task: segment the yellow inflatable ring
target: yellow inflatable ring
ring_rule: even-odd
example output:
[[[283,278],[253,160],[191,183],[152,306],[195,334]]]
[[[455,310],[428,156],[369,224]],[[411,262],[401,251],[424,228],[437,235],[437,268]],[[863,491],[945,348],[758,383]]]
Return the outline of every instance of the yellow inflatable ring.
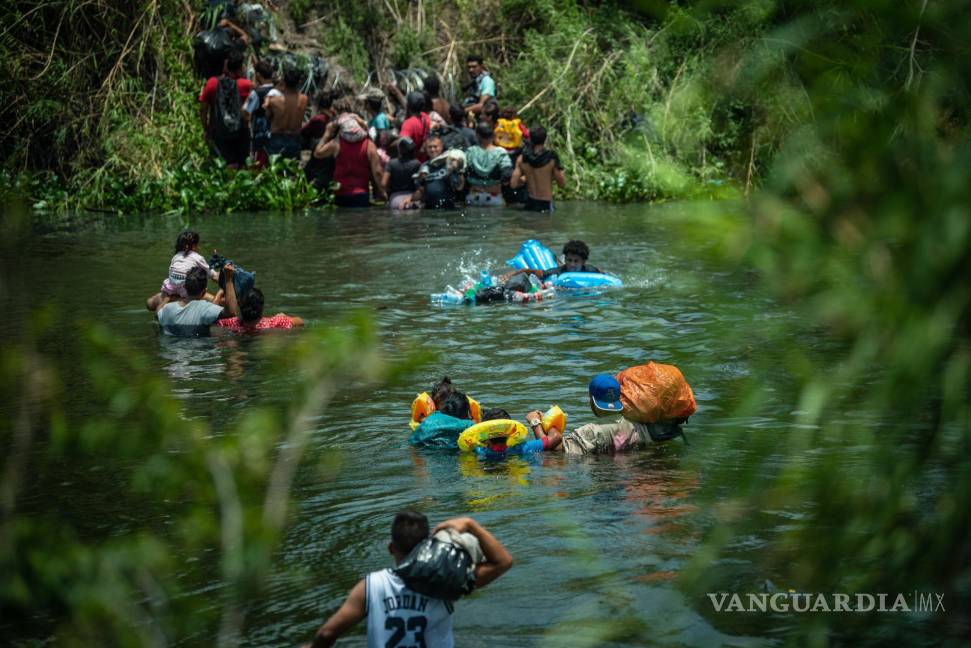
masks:
[[[461,451],[470,451],[477,447],[485,447],[489,439],[500,437],[506,437],[506,443],[507,447],[515,446],[525,441],[528,435],[528,429],[521,423],[507,419],[495,419],[476,424],[463,431],[458,439],[458,446]]]

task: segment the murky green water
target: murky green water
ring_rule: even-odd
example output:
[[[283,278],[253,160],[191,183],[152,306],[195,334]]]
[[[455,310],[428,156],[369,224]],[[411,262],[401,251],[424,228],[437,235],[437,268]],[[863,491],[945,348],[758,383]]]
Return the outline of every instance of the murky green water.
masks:
[[[699,645],[754,642],[786,632],[786,618],[717,616],[704,598],[688,598],[677,586],[677,575],[696,550],[714,518],[702,490],[732,486],[707,482],[712,471],[745,462],[750,437],[776,435],[779,443],[803,432],[793,426],[791,385],[781,362],[787,348],[763,345],[762,331],[769,325],[793,326],[792,344],[822,344],[795,336],[799,323],[791,312],[758,292],[751,272],[710,259],[696,240],[686,239],[677,215],[688,206],[609,206],[566,204],[553,216],[508,212],[388,215],[384,210],[298,215],[260,214],[193,218],[205,254],[215,247],[258,275],[270,313],[282,310],[304,316],[313,327],[361,306],[373,307],[389,351],[418,344],[439,359],[416,372],[410,385],[344,394],[317,424],[311,444],[343,460],[335,478],[323,478],[315,467],[302,471],[295,490],[300,511],[280,557],[285,566],[311,577],[305,587],[282,578],[269,599],[252,602],[245,638],[250,645],[293,645],[307,640],[362,574],[390,564],[386,548],[391,518],[402,507],[419,507],[434,521],[472,513],[508,546],[517,563],[505,577],[456,606],[455,635],[458,646]],[[25,259],[43,259],[44,269],[30,285],[13,283],[9,317],[18,322],[39,297],[53,297],[78,315],[104,323],[170,376],[188,417],[209,417],[217,431],[229,428],[246,406],[288,398],[289,385],[265,372],[265,338],[166,339],[142,305],[165,276],[180,221],[166,217],[103,219],[79,229],[36,234],[23,251]],[[636,454],[580,458],[558,454],[488,465],[450,455],[415,451],[405,443],[410,399],[445,374],[486,406],[502,406],[519,417],[529,409],[560,404],[575,425],[589,422],[585,386],[594,373],[615,371],[650,359],[677,364],[694,388],[700,409],[686,428],[690,445],[675,441]],[[623,276],[626,289],[526,306],[507,304],[473,308],[446,308],[430,305],[428,295],[480,268],[499,269],[526,238],[537,238],[557,250],[570,238],[584,239],[592,248],[591,263]],[[763,511],[763,531],[734,545],[728,558],[712,565],[737,592],[757,591],[776,575],[759,571],[758,554],[800,514],[799,510]],[[734,418],[738,386],[757,366],[773,371],[767,396],[776,416]],[[111,509],[99,493],[78,493],[75,505],[94,518]],[[600,633],[619,617],[638,620],[626,639],[607,641]],[[364,643],[362,623],[348,646]],[[86,403],[75,402],[71,410],[84,414]]]

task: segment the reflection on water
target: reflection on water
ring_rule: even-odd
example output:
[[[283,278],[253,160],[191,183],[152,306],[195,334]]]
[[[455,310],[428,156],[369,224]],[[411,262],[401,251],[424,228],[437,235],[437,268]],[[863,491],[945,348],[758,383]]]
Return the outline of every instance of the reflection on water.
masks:
[[[290,646],[307,640],[363,573],[389,565],[387,546],[391,517],[402,507],[418,507],[434,522],[456,515],[474,515],[509,547],[517,563],[509,574],[458,604],[454,629],[458,646],[749,644],[746,635],[773,633],[778,627],[740,625],[729,634],[713,626],[710,613],[678,592],[676,578],[712,522],[700,495],[708,470],[745,457],[745,444],[720,444],[720,455],[708,457],[709,440],[799,434],[786,407],[777,415],[730,419],[741,381],[751,374],[754,356],[771,368],[786,350],[762,348],[755,324],[791,322],[792,314],[752,290],[750,276],[702,257],[679,237],[676,217],[655,218],[679,208],[566,204],[553,216],[504,211],[389,216],[383,211],[294,215],[264,214],[200,217],[191,224],[205,240],[256,274],[270,312],[286,311],[320,327],[359,307],[373,308],[390,358],[415,347],[436,354],[437,362],[418,371],[407,384],[363,390],[349,385],[315,423],[311,446],[318,456],[301,473],[294,489],[300,512],[279,556],[285,571],[272,586],[272,596],[251,603],[246,644]],[[225,336],[188,340],[161,337],[140,304],[159,285],[182,223],[161,217],[108,220],[100,230],[39,234],[24,250],[25,258],[44,257],[48,270],[20,293],[12,280],[12,314],[22,316],[36,294],[60,301],[83,317],[104,323],[167,373],[188,417],[207,417],[218,434],[230,429],[243,407],[287,400],[292,391],[288,374],[268,371],[269,348],[281,338]],[[518,413],[561,405],[574,428],[592,420],[585,398],[589,377],[650,360],[677,363],[694,388],[700,409],[686,429],[691,445],[676,441],[631,455],[583,458],[551,453],[490,463],[452,453],[415,451],[406,444],[410,399],[446,374],[484,405]],[[447,308],[430,305],[428,295],[486,267],[497,271],[527,237],[539,239],[558,251],[568,239],[584,239],[592,248],[591,263],[623,276],[624,290],[571,296],[537,304]],[[760,579],[751,547],[739,547],[735,566],[745,583]],[[770,397],[784,403],[790,380],[780,368]],[[110,283],[97,303],[73,287]],[[760,543],[791,519],[773,514]],[[125,273],[116,272],[117,250],[128,250]],[[97,517],[98,497],[78,498]],[[67,404],[84,413],[85,402]]]

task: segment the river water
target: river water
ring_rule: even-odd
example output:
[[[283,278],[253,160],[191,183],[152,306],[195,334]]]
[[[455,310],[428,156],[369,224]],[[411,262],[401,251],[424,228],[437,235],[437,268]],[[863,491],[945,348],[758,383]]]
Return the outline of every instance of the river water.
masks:
[[[798,335],[804,328],[796,315],[758,290],[753,272],[718,260],[696,232],[689,236],[681,216],[690,206],[613,206],[571,202],[552,215],[528,215],[514,210],[388,215],[384,210],[199,216],[187,224],[173,217],[110,217],[69,229],[34,233],[23,250],[24,258],[43,259],[45,269],[30,288],[33,297],[15,301],[7,317],[22,319],[40,296],[59,301],[79,317],[101,321],[170,378],[187,416],[208,418],[216,431],[230,430],[247,406],[286,400],[290,385],[272,378],[265,364],[267,338],[179,340],[162,338],[142,303],[164,278],[176,235],[186,224],[201,233],[204,254],[215,248],[256,273],[270,312],[285,311],[303,316],[310,326],[322,326],[359,307],[372,308],[389,357],[419,347],[436,357],[393,386],[366,392],[349,387],[315,424],[311,445],[340,458],[339,467],[325,477],[313,465],[300,472],[294,491],[298,512],[280,555],[282,567],[305,575],[302,585],[281,576],[267,599],[254,602],[247,615],[246,644],[287,647],[308,640],[363,573],[391,565],[387,545],[392,514],[405,507],[419,508],[434,522],[456,515],[473,515],[507,546],[517,562],[508,575],[456,605],[455,635],[458,646],[757,645],[786,634],[788,620],[767,614],[757,620],[715,614],[706,598],[679,589],[678,578],[713,525],[712,492],[732,487],[709,478],[746,463],[749,439],[777,437],[779,443],[800,432],[793,422],[793,387],[783,363],[787,345],[827,343]],[[529,409],[558,404],[570,415],[570,427],[593,420],[586,406],[586,384],[595,373],[615,371],[650,359],[677,364],[693,387],[699,408],[686,427],[689,444],[678,440],[623,456],[573,457],[555,453],[489,465],[455,455],[415,451],[405,443],[410,400],[445,374],[485,406],[501,406],[519,418]],[[624,278],[624,289],[523,306],[446,307],[431,305],[428,294],[483,268],[498,270],[531,237],[558,251],[569,238],[583,239],[593,250],[589,262]],[[760,532],[737,542],[711,568],[739,593],[761,591],[778,576],[760,571],[758,553],[800,515],[800,510],[763,511]],[[770,378],[758,415],[738,416],[740,386],[758,370]],[[764,330],[793,330],[784,345],[764,345]],[[97,516],[98,498],[79,494],[78,504]],[[363,644],[364,624],[360,624],[347,645]],[[85,412],[86,403],[70,403],[74,411]],[[773,471],[771,457],[760,470]]]

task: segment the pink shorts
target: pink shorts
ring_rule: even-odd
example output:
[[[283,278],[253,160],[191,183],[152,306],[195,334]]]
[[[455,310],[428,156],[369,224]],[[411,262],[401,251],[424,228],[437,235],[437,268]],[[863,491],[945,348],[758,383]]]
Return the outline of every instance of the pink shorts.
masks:
[[[183,299],[187,299],[187,295],[184,284],[174,284],[167,278],[161,285],[160,291],[163,295],[176,296]]]

